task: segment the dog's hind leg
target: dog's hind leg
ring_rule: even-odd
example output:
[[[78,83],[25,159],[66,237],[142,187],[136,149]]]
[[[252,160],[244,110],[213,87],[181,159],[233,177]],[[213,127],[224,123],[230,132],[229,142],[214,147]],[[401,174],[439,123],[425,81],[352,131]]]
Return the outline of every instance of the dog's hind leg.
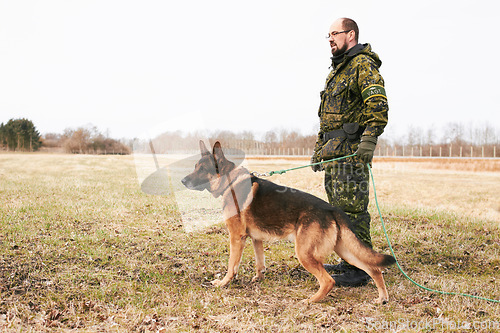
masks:
[[[381,268],[371,265],[367,262],[367,258],[376,254],[370,249],[365,249],[363,250],[367,252],[363,256],[357,255],[349,250],[348,242],[351,241],[351,247],[355,240],[345,240],[340,238],[337,243],[335,249],[336,253],[343,259],[366,272],[373,280],[378,290],[379,297],[373,301],[378,304],[384,304],[388,302],[389,298],[387,290],[384,279],[382,273]],[[362,246],[360,245],[356,245],[361,249],[363,249]]]
[[[318,261],[311,255],[304,253],[301,254],[297,253],[299,261],[304,267],[307,271],[314,275],[318,281],[320,285],[319,290],[312,296],[305,301],[310,302],[317,302],[323,299],[332,289],[335,284],[334,280],[326,271],[323,266],[322,262]]]
[[[264,253],[263,244],[262,240],[260,240],[252,239],[255,254],[255,258],[256,274],[252,280],[252,282],[254,282],[262,280],[264,276],[263,274],[265,270],[265,260]]]
[[[301,237],[297,236],[296,243],[296,254],[301,265],[309,272],[314,275],[320,284],[320,288],[315,294],[305,301],[308,302],[317,302],[323,299],[332,289],[335,284],[334,279],[325,271],[321,258],[318,258],[316,254],[318,250],[314,244],[310,243],[312,239],[300,239]]]
[[[373,268],[366,271],[371,276],[374,281],[378,289],[379,297],[373,301],[376,303],[379,304],[384,304],[388,302],[389,298],[384,279],[381,270],[378,268]]]

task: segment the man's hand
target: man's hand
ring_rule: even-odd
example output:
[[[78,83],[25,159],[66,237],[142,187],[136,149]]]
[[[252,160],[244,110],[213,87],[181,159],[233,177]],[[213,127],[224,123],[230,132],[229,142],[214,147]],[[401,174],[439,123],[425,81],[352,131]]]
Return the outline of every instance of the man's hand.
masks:
[[[362,136],[361,141],[356,152],[356,154],[361,160],[363,163],[367,164],[371,163],[374,153],[377,141],[377,138],[372,136]]]
[[[317,153],[316,152],[312,155],[310,163],[316,165],[311,165],[312,170],[315,172],[319,171],[323,171],[324,169],[323,164],[314,164],[320,162],[320,159]]]

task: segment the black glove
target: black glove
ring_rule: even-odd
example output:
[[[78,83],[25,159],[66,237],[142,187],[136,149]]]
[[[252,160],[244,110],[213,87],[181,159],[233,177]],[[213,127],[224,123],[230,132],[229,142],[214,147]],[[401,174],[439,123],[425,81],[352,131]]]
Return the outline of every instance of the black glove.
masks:
[[[316,164],[314,163],[318,163],[321,161],[318,154],[316,152],[312,155],[310,163],[316,165],[311,165],[312,170],[315,172],[319,171],[323,171],[324,169],[323,164]]]
[[[359,144],[358,149],[355,154],[361,159],[361,161],[368,165],[372,161],[375,149],[376,148],[377,138],[372,136],[362,136],[361,141]]]

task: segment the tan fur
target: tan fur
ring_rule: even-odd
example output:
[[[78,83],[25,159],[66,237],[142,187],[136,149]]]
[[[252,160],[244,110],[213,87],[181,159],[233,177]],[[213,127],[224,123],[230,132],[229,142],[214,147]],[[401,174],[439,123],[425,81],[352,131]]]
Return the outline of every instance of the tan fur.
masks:
[[[223,279],[211,281],[214,286],[225,286],[236,276],[247,237],[252,239],[256,260],[256,274],[252,281],[261,280],[264,276],[265,265],[263,241],[283,239],[294,240],[296,256],[303,267],[317,278],[320,286],[318,291],[306,301],[317,302],[324,298],[331,290],[336,283],[323,267],[324,260],[334,251],[342,258],[363,270],[372,277],[378,289],[379,296],[376,300],[377,304],[388,302],[388,296],[381,270],[384,267],[393,263],[393,257],[380,254],[365,246],[351,231],[347,216],[337,208],[333,208],[321,200],[303,192],[284,187],[253,177],[243,168],[235,168],[233,164],[225,158],[218,142],[214,145],[212,156],[207,155],[208,151],[200,141],[202,157],[199,163],[214,163],[219,174],[201,175],[198,165],[194,172],[183,179],[184,186],[194,189],[200,178],[210,179],[210,184],[204,187],[216,197],[222,196],[224,204],[224,215],[230,239],[230,255],[227,272]]]

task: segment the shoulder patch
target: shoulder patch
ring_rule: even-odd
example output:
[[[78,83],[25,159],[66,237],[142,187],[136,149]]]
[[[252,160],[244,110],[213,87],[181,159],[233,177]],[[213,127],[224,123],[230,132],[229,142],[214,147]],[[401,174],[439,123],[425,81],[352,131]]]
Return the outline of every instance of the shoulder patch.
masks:
[[[372,85],[371,85],[366,88],[361,92],[363,100],[363,102],[366,102],[369,98],[376,97],[383,97],[387,99],[385,89],[382,85],[376,84]]]

